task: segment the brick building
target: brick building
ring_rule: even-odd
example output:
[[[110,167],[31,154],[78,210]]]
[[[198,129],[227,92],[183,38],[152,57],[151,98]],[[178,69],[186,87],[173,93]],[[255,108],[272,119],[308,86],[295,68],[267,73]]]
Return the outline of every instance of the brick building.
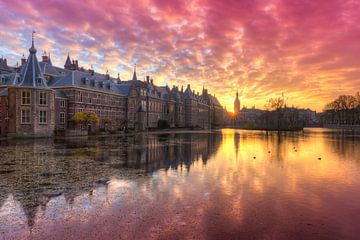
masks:
[[[216,126],[222,126],[223,109],[215,96],[209,94],[205,88],[201,95],[192,91],[189,84],[185,92],[176,85],[171,89],[167,86],[156,86],[150,76],[146,76],[144,81],[138,79],[135,66],[132,80],[122,81],[119,74],[117,78],[110,77],[108,73],[104,74],[98,73],[91,69],[85,69],[79,66],[78,60],[72,60],[68,53],[63,67],[53,66],[50,56],[44,52],[41,63],[37,59],[33,39],[28,59],[22,58],[20,67],[9,67],[5,58],[0,58],[0,135],[30,136],[51,136],[55,130],[61,130],[74,129],[78,127],[72,120],[75,114],[82,111],[91,111],[96,113],[100,120],[99,125],[86,126],[88,130],[94,131],[100,129],[116,130],[126,128],[140,130],[158,127],[159,121],[165,121],[171,127],[198,127],[206,129]]]

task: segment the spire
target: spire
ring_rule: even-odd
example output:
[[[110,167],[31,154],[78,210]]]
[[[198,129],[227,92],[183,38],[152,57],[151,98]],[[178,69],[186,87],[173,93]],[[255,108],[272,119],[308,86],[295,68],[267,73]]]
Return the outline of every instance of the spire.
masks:
[[[135,81],[137,81],[136,68],[136,63],[134,66],[134,71],[132,80]]]
[[[117,81],[119,85],[121,83],[120,74],[118,71],[118,74]]]
[[[19,84],[20,86],[33,87],[47,87],[47,85],[44,77],[41,71],[40,72],[40,68],[36,55],[36,49],[34,45],[34,34],[35,32],[33,30],[32,35],[32,44],[30,49],[29,50],[29,56],[27,60],[24,64],[21,71],[21,81]]]
[[[32,31],[32,44],[30,49],[29,50],[30,53],[32,53],[36,54],[36,50],[37,51],[35,47],[34,46],[34,39],[35,31]]]
[[[69,51],[67,57],[64,67],[67,68],[65,67],[70,67],[72,63],[69,55]]]

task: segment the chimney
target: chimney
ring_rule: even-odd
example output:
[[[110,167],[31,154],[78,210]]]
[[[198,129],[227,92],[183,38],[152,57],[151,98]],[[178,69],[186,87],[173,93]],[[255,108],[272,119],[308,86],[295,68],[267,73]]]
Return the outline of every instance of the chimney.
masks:
[[[181,87],[181,91],[183,94],[183,84]]]
[[[146,76],[146,82],[149,83],[150,81],[150,76]]]
[[[153,79],[151,77],[151,81],[150,79],[151,82],[151,85],[153,85]]]
[[[48,62],[48,56],[44,55],[42,57],[42,62]]]
[[[89,69],[90,74],[93,75],[94,75],[94,70],[93,69]]]
[[[21,58],[21,65],[22,65],[26,63],[26,59],[24,58],[25,57]]]

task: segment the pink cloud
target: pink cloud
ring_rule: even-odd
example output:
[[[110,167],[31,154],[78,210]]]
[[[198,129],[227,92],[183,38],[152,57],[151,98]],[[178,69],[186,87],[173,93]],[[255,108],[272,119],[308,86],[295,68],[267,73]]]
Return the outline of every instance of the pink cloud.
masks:
[[[79,59],[81,64],[88,67],[92,64],[99,72],[108,68],[114,76],[119,70],[124,78],[130,78],[133,63],[137,62],[142,74],[150,71],[157,83],[166,82],[170,85],[189,82],[197,89],[201,89],[203,84],[219,97],[222,103],[230,108],[237,88],[242,89],[242,103],[262,107],[270,96],[286,93],[291,103],[303,107],[309,107],[321,110],[325,103],[340,94],[351,94],[359,90],[360,52],[358,41],[360,34],[359,20],[360,4],[354,1],[326,0],[313,1],[307,0],[298,1],[284,0],[226,0],[222,1],[208,0],[187,1],[179,0],[170,1],[160,0],[114,1],[53,1],[38,0],[28,1],[9,1],[1,0],[0,7],[3,16],[0,21],[0,26],[2,30],[0,52],[15,63],[29,46],[30,32],[34,29],[38,30],[37,46],[39,50],[51,51],[55,64],[62,65],[68,51]]]

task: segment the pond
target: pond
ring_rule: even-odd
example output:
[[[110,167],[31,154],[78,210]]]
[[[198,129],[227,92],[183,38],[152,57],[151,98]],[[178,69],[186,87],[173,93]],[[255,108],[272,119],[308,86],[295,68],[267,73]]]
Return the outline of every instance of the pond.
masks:
[[[306,129],[300,132],[271,132],[224,129],[209,131],[146,133],[129,136],[86,137],[61,140],[45,139],[0,141],[0,239],[358,239],[360,232],[360,134],[327,129]]]

